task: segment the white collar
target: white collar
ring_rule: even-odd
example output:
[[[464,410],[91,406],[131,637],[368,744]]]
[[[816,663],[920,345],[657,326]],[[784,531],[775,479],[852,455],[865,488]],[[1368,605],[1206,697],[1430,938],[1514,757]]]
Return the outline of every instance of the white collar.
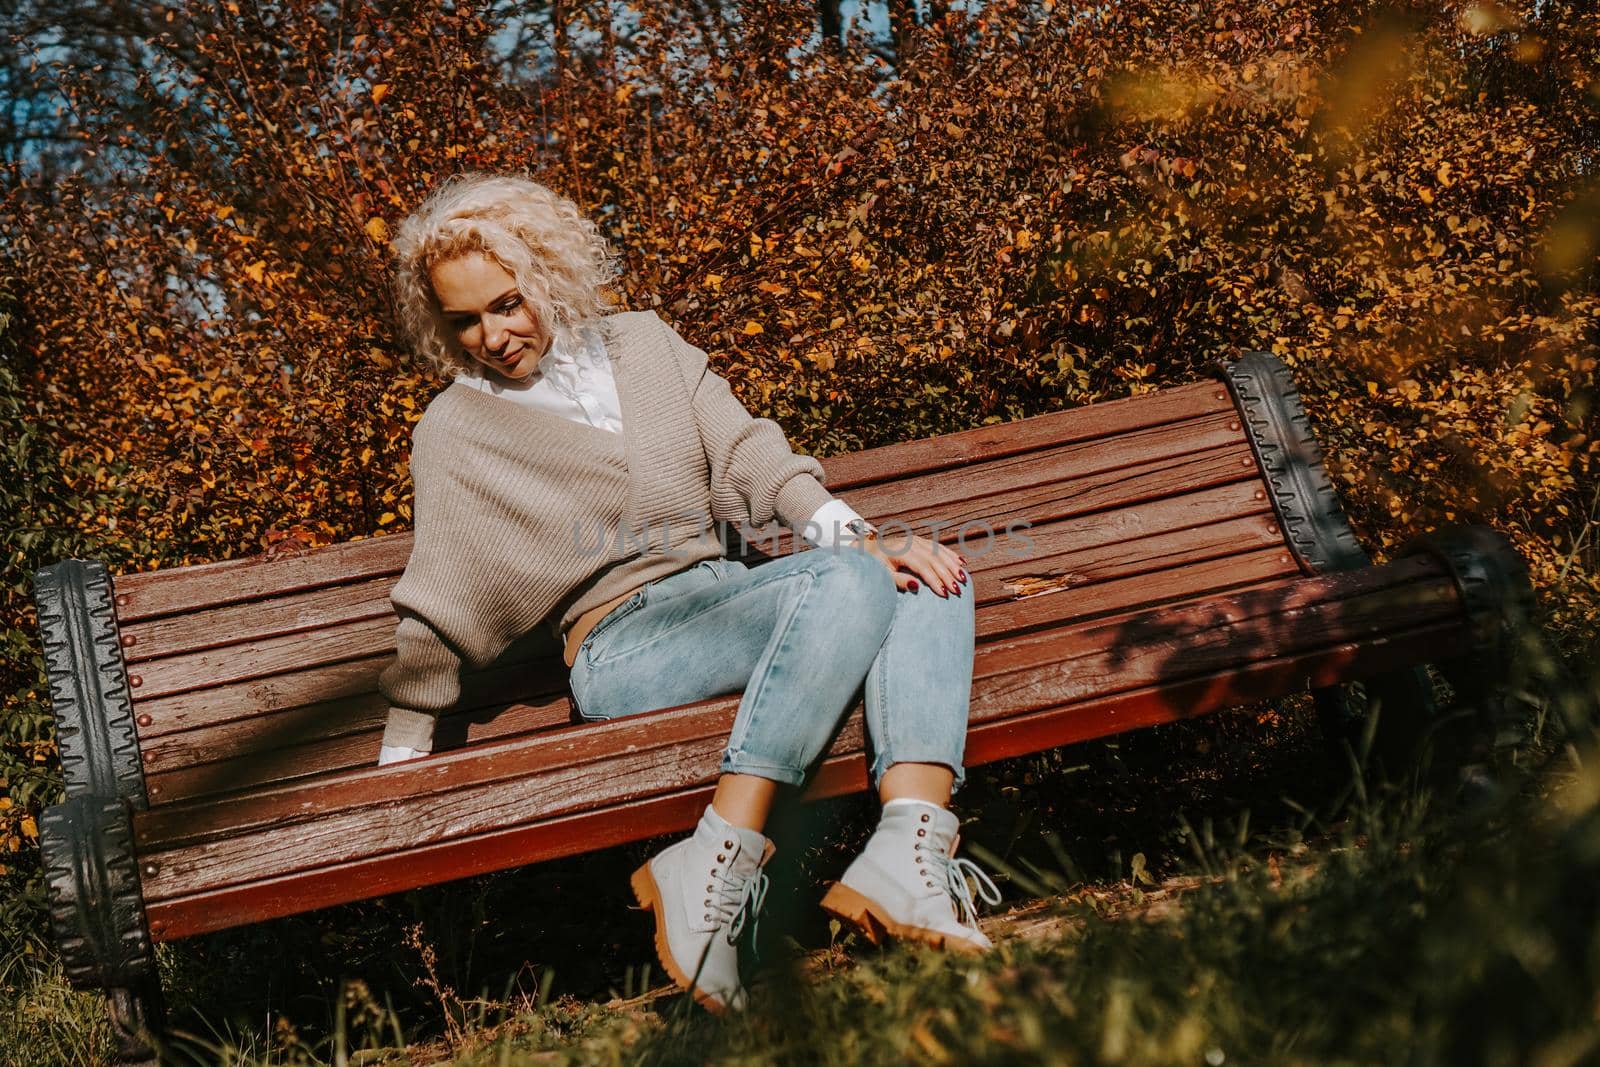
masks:
[[[582,327],[578,332],[578,344],[573,349],[562,343],[559,337],[553,339],[547,351],[540,359],[533,373],[522,379],[514,381],[495,375],[488,374],[477,363],[456,374],[455,378],[483,391],[499,395],[506,392],[524,392],[530,389],[542,378],[547,378],[567,393],[575,380],[608,356],[598,331],[590,327]]]

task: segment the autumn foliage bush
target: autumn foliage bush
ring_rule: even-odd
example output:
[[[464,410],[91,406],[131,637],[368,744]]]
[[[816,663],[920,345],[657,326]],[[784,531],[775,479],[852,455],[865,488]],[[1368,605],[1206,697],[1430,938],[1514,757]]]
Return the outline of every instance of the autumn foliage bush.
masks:
[[[592,212],[624,256],[619,303],[657,309],[712,357],[751,408],[780,420],[797,448],[820,455],[1013,419],[1191,380],[1213,361],[1268,348],[1292,364],[1360,534],[1379,555],[1439,523],[1485,521],[1508,533],[1532,564],[1549,620],[1574,650],[1595,640],[1596,237],[1597,23],[1564,5],[1259,0],[993,3],[914,30],[891,68],[863,39],[819,40],[811,6],[751,3],[688,9],[641,1],[573,15],[537,47],[506,48],[504,23],[472,4],[280,1],[236,5],[170,0],[135,42],[138,76],[121,80],[36,49],[36,90],[60,102],[62,134],[83,147],[70,167],[25,157],[5,177],[1,265],[17,303],[0,376],[0,419],[33,427],[35,443],[0,496],[16,529],[49,527],[61,536],[6,536],[4,772],[10,791],[51,764],[25,575],[69,549],[131,571],[371,536],[408,527],[407,430],[439,386],[398,345],[385,284],[385,243],[393,226],[435,182],[462,170],[528,170]],[[52,791],[39,786],[0,810],[0,836],[24,876],[34,869],[30,821]]]

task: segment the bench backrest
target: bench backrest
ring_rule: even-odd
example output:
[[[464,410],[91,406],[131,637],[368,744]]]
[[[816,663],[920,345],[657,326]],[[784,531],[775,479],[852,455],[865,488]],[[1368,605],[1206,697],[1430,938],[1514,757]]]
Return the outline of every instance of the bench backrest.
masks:
[[[1260,468],[1226,388],[1211,381],[1144,396],[824,459],[828,487],[878,524],[899,522],[926,536],[937,523],[947,544],[961,535],[973,580],[979,645],[1082,620],[1304,573],[1279,528]],[[395,620],[387,597],[410,555],[409,533],[326,547],[289,558],[240,560],[117,577],[115,603],[151,807],[325,776],[374,763],[386,710],[375,677],[393,654]],[[463,704],[440,723],[440,747],[518,737],[570,726],[567,672],[549,638],[534,634],[488,668],[465,678]],[[791,550],[788,534],[776,540],[776,552]]]

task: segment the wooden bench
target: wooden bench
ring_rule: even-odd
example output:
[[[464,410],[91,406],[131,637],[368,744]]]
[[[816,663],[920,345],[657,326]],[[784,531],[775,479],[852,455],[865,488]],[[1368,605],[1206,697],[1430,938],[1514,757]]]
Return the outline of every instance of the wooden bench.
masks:
[[[386,709],[374,681],[395,646],[389,591],[409,558],[410,535],[391,535],[272,560],[244,559],[114,578],[96,562],[64,561],[37,574],[36,590],[68,800],[44,812],[42,834],[55,933],[73,983],[106,989],[127,1059],[146,1054],[139,1031],[159,1032],[161,1011],[151,944],[690,828],[708,799],[738,699],[734,695],[602,724],[575,723],[555,643],[534,635],[465,683],[462,707],[442,721],[432,757],[380,768],[374,765]],[[1284,366],[1257,353],[1218,370],[1216,379],[1149,395],[826,459],[827,484],[871,520],[955,540],[962,532],[976,599],[977,644],[967,759],[973,765],[1314,687],[1337,698],[1341,681],[1379,677],[1428,699],[1417,664],[1448,658],[1492,669],[1529,594],[1522,564],[1498,535],[1473,529],[1426,540],[1397,562],[1370,567],[1345,522]],[[860,790],[866,785],[858,707],[808,787],[811,797]]]

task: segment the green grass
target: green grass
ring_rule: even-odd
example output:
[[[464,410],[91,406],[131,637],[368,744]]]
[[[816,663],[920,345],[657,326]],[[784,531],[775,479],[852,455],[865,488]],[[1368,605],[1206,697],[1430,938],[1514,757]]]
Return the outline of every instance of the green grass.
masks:
[[[799,810],[782,830],[788,864],[775,872],[774,909],[763,925],[765,961],[751,1012],[734,1020],[711,1019],[677,995],[641,995],[652,984],[647,926],[612,889],[648,844],[162,947],[161,961],[175,1028],[173,1062],[258,1064],[809,1063],[1360,1064],[1579,1064],[1600,1061],[1600,754],[1589,727],[1558,743],[1540,726],[1521,748],[1499,753],[1499,792],[1457,796],[1453,773],[1386,788],[1326,763],[1304,729],[1304,707],[1182,724],[1008,764],[976,774],[966,799],[968,845],[1008,879],[1014,918],[998,924],[999,950],[979,960],[915,950],[876,951],[835,935],[815,914],[816,883],[835,871],[871,821],[865,803],[843,802]],[[0,1063],[102,1063],[109,1036],[95,997],[69,992],[47,958],[13,952],[0,974],[10,1003],[0,1010]]]

